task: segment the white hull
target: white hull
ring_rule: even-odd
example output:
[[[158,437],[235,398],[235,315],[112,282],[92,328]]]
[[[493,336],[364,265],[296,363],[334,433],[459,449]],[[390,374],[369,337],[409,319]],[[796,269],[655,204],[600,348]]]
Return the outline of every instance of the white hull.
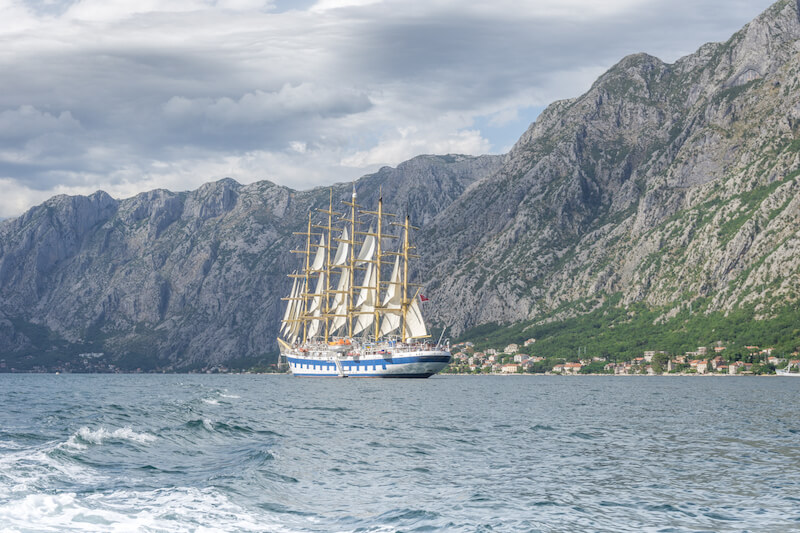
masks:
[[[780,370],[776,370],[776,374],[779,376],[800,377],[800,373],[796,372],[788,372],[788,370],[784,369],[778,369]]]
[[[305,377],[361,377],[384,378],[426,378],[439,372],[449,364],[451,356],[449,351],[431,347],[423,349],[392,349],[346,353],[325,349],[309,350],[293,349],[282,352],[292,374]]]

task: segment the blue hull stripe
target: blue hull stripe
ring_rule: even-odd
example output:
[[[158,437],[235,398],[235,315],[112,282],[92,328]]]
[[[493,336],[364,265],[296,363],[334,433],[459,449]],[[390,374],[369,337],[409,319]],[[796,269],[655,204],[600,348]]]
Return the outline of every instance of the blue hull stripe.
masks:
[[[452,358],[448,355],[446,356],[420,356],[402,357],[383,359],[364,359],[357,362],[349,360],[341,360],[342,367],[347,367],[352,366],[359,367],[363,365],[392,365],[414,363],[423,363],[434,362],[449,363]],[[316,359],[303,359],[291,357],[287,357],[289,362],[297,364],[326,365],[330,365],[335,367],[334,363],[326,360]]]
[[[341,376],[337,374],[297,373],[291,374],[296,377],[333,377],[340,378],[338,377],[353,378],[427,378],[433,375],[433,373],[405,374],[353,374]]]
[[[299,377],[354,377],[377,378],[426,378],[438,372],[451,361],[451,356],[445,353],[444,355],[409,355],[394,358],[390,355],[380,359],[340,360],[340,370],[334,361],[318,359],[287,357],[292,374]]]

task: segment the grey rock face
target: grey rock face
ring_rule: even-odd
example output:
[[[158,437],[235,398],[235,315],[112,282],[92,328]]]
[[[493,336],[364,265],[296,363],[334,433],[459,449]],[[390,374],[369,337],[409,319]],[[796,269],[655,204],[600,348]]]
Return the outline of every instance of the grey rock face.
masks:
[[[430,307],[437,320],[457,331],[486,321],[514,322],[552,313],[563,304],[584,300],[601,301],[613,293],[623,293],[623,304],[641,301],[654,306],[678,306],[699,298],[711,298],[710,309],[726,310],[752,302],[768,313],[769,306],[797,299],[800,274],[792,255],[798,239],[797,212],[789,198],[798,185],[800,122],[797,117],[800,98],[800,27],[796,2],[779,1],[725,43],[710,44],[671,65],[643,53],[627,57],[602,76],[581,98],[552,103],[518,141],[497,173],[473,185],[422,233],[428,249],[421,278],[431,280],[427,289],[433,300],[447,304]],[[447,250],[434,245],[444,239],[451,244]]]

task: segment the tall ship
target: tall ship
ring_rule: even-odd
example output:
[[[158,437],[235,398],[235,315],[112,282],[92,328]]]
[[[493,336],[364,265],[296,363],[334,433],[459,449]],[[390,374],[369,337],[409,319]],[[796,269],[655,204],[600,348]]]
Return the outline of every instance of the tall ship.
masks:
[[[314,224],[310,212],[306,231],[294,234],[304,236],[305,246],[300,250],[291,250],[303,258],[303,267],[289,275],[293,280],[290,296],[283,298],[287,303],[278,340],[282,358],[295,376],[401,378],[426,378],[442,370],[451,360],[449,341],[442,342],[443,333],[435,343],[429,334],[421,312],[421,302],[427,300],[420,292],[420,286],[409,282],[409,264],[416,256],[410,237],[410,231],[420,229],[411,225],[409,216],[400,224],[395,214],[384,212],[382,194],[373,212],[358,204],[354,186],[350,201],[344,201],[344,213],[334,212],[332,191],[327,209],[316,209],[323,222]]]

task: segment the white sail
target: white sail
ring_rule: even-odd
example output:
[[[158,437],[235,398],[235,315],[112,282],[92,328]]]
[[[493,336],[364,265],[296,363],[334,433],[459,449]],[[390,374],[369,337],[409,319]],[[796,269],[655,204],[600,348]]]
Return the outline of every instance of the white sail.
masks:
[[[325,275],[323,271],[319,276],[309,310],[308,314],[315,318],[309,322],[308,338],[312,338],[318,334],[320,330],[321,322],[320,318],[322,313],[323,294],[325,283]]]
[[[375,299],[375,269],[373,263],[369,263],[367,267],[366,273],[363,284],[356,302],[356,309],[359,314],[353,330],[353,335],[358,335],[373,324],[374,319]]]
[[[296,307],[296,301],[293,299],[296,297],[298,282],[298,278],[294,278],[290,298],[287,302],[287,307],[282,322],[281,335],[286,336],[291,329],[294,308]]]
[[[418,299],[416,296],[409,306],[406,317],[406,338],[409,339],[424,337],[428,335],[426,327],[419,306]]]
[[[371,235],[367,235],[364,240],[355,265],[359,265],[364,262],[369,261],[373,261],[376,249],[376,241],[375,236]],[[370,228],[369,233],[373,232],[373,228]]]
[[[287,332],[287,337],[291,344],[297,341],[301,327],[300,316],[302,308],[301,297],[303,284],[299,280],[298,278],[295,278],[296,282],[296,286],[292,293],[291,297],[294,298],[290,301],[291,307],[291,312],[289,316],[290,320]]]
[[[350,268],[348,264],[350,248],[348,229],[345,227],[342,232],[341,237],[332,266],[341,268],[335,296],[331,306],[332,314],[339,315],[332,318],[330,333],[334,334],[347,323],[347,317],[345,316],[348,312],[348,301],[346,292],[350,290]]]
[[[402,290],[400,277],[399,256],[396,256],[396,258],[392,273],[383,302],[383,308],[391,311],[384,315],[381,323],[380,332],[382,336],[388,335],[396,330],[400,327],[401,321],[400,311],[402,302]],[[392,309],[397,312],[391,312]]]
[[[347,323],[346,315],[348,310],[347,307],[347,296],[346,292],[349,291],[350,285],[349,269],[343,269],[337,285],[335,297],[332,306],[333,314],[338,316],[333,317],[331,325],[331,334],[333,334]]]
[[[324,264],[325,258],[325,240],[324,235],[320,237],[320,242],[317,248],[316,254],[311,267],[310,266],[311,271],[321,271]]]
[[[320,330],[321,321],[318,317],[322,315],[323,294],[325,287],[325,272],[322,270],[325,263],[326,252],[324,235],[321,235],[319,243],[310,271],[318,271],[319,273],[315,290],[306,314],[315,318],[310,321],[308,326],[307,337],[312,338],[318,334]]]
[[[344,228],[341,237],[334,259],[332,266],[345,266],[349,257],[349,235],[347,229],[348,228]]]

